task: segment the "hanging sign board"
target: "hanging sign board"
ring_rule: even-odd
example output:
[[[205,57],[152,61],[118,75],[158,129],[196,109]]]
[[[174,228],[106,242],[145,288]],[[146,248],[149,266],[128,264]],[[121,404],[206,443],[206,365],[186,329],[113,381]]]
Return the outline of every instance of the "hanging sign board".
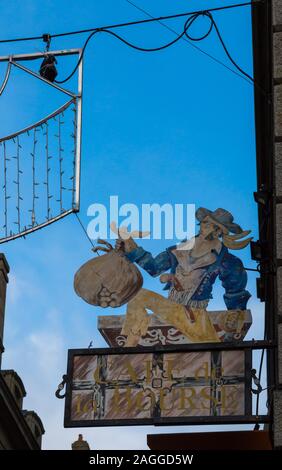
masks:
[[[232,350],[208,349],[210,345],[202,345],[200,350],[195,350],[194,345],[187,345],[185,350],[151,349],[126,348],[69,350],[65,412],[65,427],[160,424],[229,423],[241,422],[244,417],[251,415],[251,350]]]

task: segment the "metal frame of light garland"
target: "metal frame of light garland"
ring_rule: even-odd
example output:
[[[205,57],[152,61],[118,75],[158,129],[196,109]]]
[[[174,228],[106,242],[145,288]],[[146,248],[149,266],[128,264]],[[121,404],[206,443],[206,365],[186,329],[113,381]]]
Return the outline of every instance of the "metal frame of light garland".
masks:
[[[1,90],[1,95],[6,86],[9,78],[12,66],[20,69],[32,76],[44,82],[50,86],[67,95],[70,99],[62,106],[51,114],[27,127],[7,136],[0,138],[3,160],[0,165],[4,168],[3,174],[4,186],[3,184],[4,204],[4,230],[5,236],[0,239],[0,244],[22,237],[51,224],[74,212],[78,212],[80,207],[80,182],[81,148],[82,108],[83,66],[83,60],[80,61],[78,69],[78,78],[77,93],[68,90],[56,84],[45,79],[35,72],[18,62],[27,61],[45,58],[47,54],[51,54],[56,57],[63,56],[78,55],[80,60],[82,51],[81,49],[70,49],[9,56],[0,56],[0,62],[7,62],[8,64],[6,75]],[[26,133],[29,135],[33,131],[32,172],[32,192],[31,223],[29,226],[22,226],[21,221],[21,206],[22,196],[20,190],[21,175],[22,173],[20,166],[20,153],[21,149],[20,140],[20,136]],[[58,139],[60,186],[60,193],[58,202],[60,206],[60,213],[53,217],[50,211],[50,199],[52,196],[49,191],[49,162],[48,147],[49,143],[48,128],[48,121],[53,118],[58,118]],[[74,141],[73,152],[74,156],[73,161],[72,189],[64,188],[62,178],[63,173],[62,164],[62,150],[60,141],[61,135],[61,114],[71,106],[73,106],[74,116],[73,120],[74,126],[74,131],[71,137]],[[37,223],[35,211],[35,202],[37,198],[36,189],[37,185],[35,171],[36,133],[40,128],[44,131],[45,141],[46,179],[44,183],[46,187],[46,221]],[[16,153],[12,158],[16,159],[17,178],[13,181],[16,186],[16,204],[17,220],[13,222],[17,228],[17,233],[8,230],[8,201],[10,197],[7,191],[7,161],[9,160],[6,149],[6,143],[12,139],[16,146]],[[64,189],[72,191],[72,207],[66,210],[63,208],[62,197],[62,192]]]

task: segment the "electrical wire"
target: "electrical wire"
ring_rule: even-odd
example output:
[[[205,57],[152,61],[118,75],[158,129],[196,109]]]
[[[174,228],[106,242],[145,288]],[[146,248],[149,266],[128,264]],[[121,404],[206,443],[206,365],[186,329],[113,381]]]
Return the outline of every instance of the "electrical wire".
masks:
[[[242,74],[237,72],[221,61],[212,55],[208,53],[195,44],[191,41],[187,40],[186,36],[181,38],[192,47],[208,57],[212,60],[225,68],[235,75],[246,81],[247,83],[252,84],[263,94],[269,104],[273,104],[272,103],[271,99],[266,92],[256,81],[252,80],[252,82]],[[154,18],[150,13],[134,3],[130,0],[126,0],[127,4],[128,3],[149,17]],[[158,23],[168,30],[176,35],[179,33],[165,23],[159,20]],[[212,11],[211,9],[206,11]],[[252,4],[257,3],[256,1]]]
[[[75,67],[68,77],[63,80],[57,81],[59,80],[55,80],[55,83],[60,84],[66,83],[74,74],[78,68],[83,58],[85,51],[86,48],[91,38],[95,36],[97,33],[101,32],[109,34],[120,40],[120,41],[124,43],[128,46],[136,50],[138,50],[142,52],[156,52],[167,48],[176,43],[185,33],[184,30],[177,38],[162,46],[161,46],[154,48],[145,48],[138,46],[135,45],[131,43],[114,32],[110,30],[106,29],[100,29],[102,30],[95,31],[89,35],[82,49],[82,51],[79,59]]]
[[[253,82],[254,82],[254,79],[239,66],[232,57],[229,52],[224,42],[221,34],[219,30],[217,25],[212,16],[209,12],[207,12],[207,16],[210,18],[211,24],[211,30],[213,26],[214,27],[224,50],[227,56],[234,66],[245,76]]]
[[[181,39],[187,44],[188,44],[199,52],[208,57],[212,60],[225,68],[235,75],[236,75],[247,82],[248,83],[250,83],[248,79],[243,76],[235,70],[231,68],[223,62],[221,61],[217,58],[205,51],[195,44],[187,39],[186,37],[182,37]],[[129,0],[124,0],[128,3],[146,15],[151,18],[155,18],[146,10],[145,10],[136,4]],[[162,21],[158,20],[158,23],[161,25],[169,31],[178,36],[179,33],[174,29],[172,28]]]
[[[144,20],[134,21],[123,23],[92,28],[61,33],[47,35],[51,38],[49,39],[54,38],[87,33],[96,31],[100,31],[102,29],[112,29],[116,28],[132,26],[146,23],[164,20],[179,18],[196,14],[202,12],[198,10],[199,11],[195,11],[177,14],[165,16],[163,16],[156,18],[152,18]],[[226,5],[227,6],[216,7],[205,10],[206,11],[218,11],[242,7],[255,5],[260,3],[264,0],[254,0],[252,1],[246,2],[238,4]],[[0,43],[18,42],[22,41],[41,40],[43,39],[43,35],[39,36],[27,37],[8,39],[4,39],[0,40]]]
[[[260,360],[258,376],[259,383],[261,382],[262,370],[264,359],[265,353],[265,349],[262,349]],[[256,399],[256,416],[260,415],[259,414],[259,407],[260,397],[260,393],[258,393]],[[264,330],[264,341],[266,340],[267,336],[266,324],[266,320],[265,319]]]
[[[63,80],[55,80],[53,81],[57,84],[61,84],[65,83],[69,80],[70,80],[77,70],[84,56],[84,53],[87,46],[91,38],[95,36],[99,31],[95,30],[95,31],[91,33],[85,42],[80,56],[78,61],[72,72]]]
[[[261,381],[262,369],[263,365],[265,350],[266,349],[262,349],[262,351],[260,361],[258,377],[260,383]],[[259,408],[260,394],[257,395],[256,404],[256,416],[258,416],[259,412]]]
[[[78,61],[72,72],[63,80],[55,80],[55,83],[60,84],[66,83],[74,74],[78,68],[83,58],[87,46],[91,38],[95,36],[98,32],[102,33],[106,33],[114,37],[133,49],[143,52],[157,52],[167,48],[175,44],[185,36],[191,41],[200,41],[208,37],[214,28],[225,52],[228,58],[241,74],[248,78],[253,83],[254,79],[238,65],[232,57],[227,48],[217,25],[210,11],[202,11],[193,14],[185,21],[183,31],[173,40],[161,46],[152,48],[147,48],[135,45],[111,30],[102,28],[91,33],[86,40],[82,49],[82,52]],[[210,24],[207,32],[198,37],[192,36],[189,32],[189,30],[194,23],[200,16],[208,18]]]
[[[91,244],[94,249],[95,245],[94,243],[93,245],[93,243],[87,232],[87,231],[82,222],[77,212],[74,212],[75,215],[79,223],[87,238]]]

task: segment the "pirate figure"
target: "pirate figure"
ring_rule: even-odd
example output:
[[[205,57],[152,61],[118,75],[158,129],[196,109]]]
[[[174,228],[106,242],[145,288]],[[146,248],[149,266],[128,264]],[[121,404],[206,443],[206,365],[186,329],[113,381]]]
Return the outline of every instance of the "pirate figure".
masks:
[[[118,248],[122,243],[127,257],[132,263],[136,263],[154,277],[160,276],[160,281],[166,284],[163,290],[168,290],[168,298],[143,288],[128,302],[125,322],[121,333],[127,337],[126,346],[136,346],[141,336],[145,336],[152,316],[147,313],[149,309],[153,314],[179,330],[192,342],[220,342],[206,309],[212,296],[212,290],[215,279],[219,278],[225,291],[224,301],[228,310],[245,310],[250,294],[246,289],[247,279],[247,274],[240,259],[230,253],[228,249],[237,250],[244,248],[249,244],[251,237],[243,240],[251,231],[243,231],[241,227],[235,223],[231,213],[221,208],[212,211],[205,208],[199,208],[196,212],[196,217],[200,224],[199,233],[192,239],[183,242],[179,245],[170,247],[154,258],[151,253],[146,251],[131,238],[125,240],[117,239]]]

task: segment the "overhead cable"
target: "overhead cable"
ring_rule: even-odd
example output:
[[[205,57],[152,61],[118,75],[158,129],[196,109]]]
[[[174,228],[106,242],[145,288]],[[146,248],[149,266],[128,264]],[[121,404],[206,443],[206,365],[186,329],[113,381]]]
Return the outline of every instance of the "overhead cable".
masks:
[[[178,18],[185,17],[196,14],[201,13],[201,11],[192,11],[194,12],[189,12],[171,15],[158,17],[159,18],[152,18],[141,20],[134,21],[123,23],[91,28],[82,30],[71,31],[62,33],[52,34],[48,34],[50,39],[53,38],[61,37],[80,34],[88,33],[101,30],[102,29],[111,29],[131,26],[164,20],[168,20]],[[229,5],[218,7],[212,8],[205,10],[210,12],[236,8],[241,7],[250,6],[261,3],[262,0],[255,0],[247,2],[238,4]],[[5,43],[27,41],[37,40],[41,40],[47,35],[45,34],[39,36],[25,37],[6,39],[0,39],[0,43]]]

